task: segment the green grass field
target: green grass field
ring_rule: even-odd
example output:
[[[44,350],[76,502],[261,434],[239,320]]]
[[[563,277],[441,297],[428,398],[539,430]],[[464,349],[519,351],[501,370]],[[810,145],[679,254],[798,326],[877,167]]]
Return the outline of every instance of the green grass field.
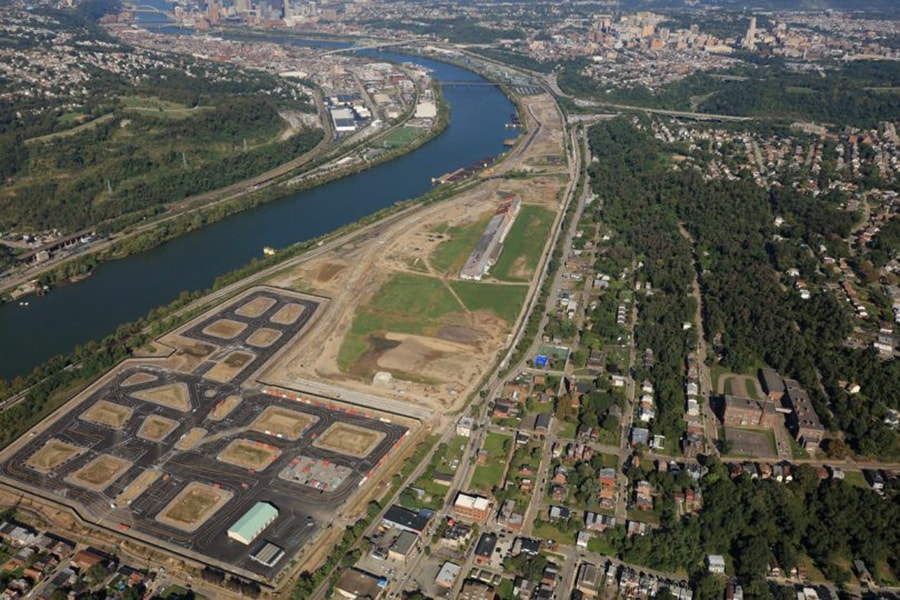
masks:
[[[462,312],[463,308],[440,280],[429,277],[403,273],[397,273],[375,295],[369,304],[357,311],[349,332],[345,337],[338,355],[338,364],[342,371],[349,371],[354,363],[369,349],[369,336],[390,331],[418,335],[430,335],[440,328],[440,319],[449,314]]]
[[[554,219],[554,213],[542,207],[529,205],[523,205],[511,229],[504,242],[503,250],[496,264],[491,270],[491,276],[501,280],[520,281],[527,281],[531,279],[537,266],[550,228]]]
[[[428,260],[434,269],[447,274],[457,274],[472,251],[484,230],[490,217],[486,215],[474,222],[457,227],[451,227],[446,224],[435,229],[435,233],[443,234],[450,237],[438,245]]]
[[[408,127],[401,127],[394,130],[383,139],[383,143],[384,147],[391,149],[403,147],[409,144],[423,133],[423,129]]]
[[[490,311],[510,324],[514,323],[525,300],[527,289],[526,285],[511,285],[493,284],[470,281],[454,281],[449,284],[470,311],[483,310]]]
[[[213,110],[213,106],[203,106],[189,107],[185,105],[163,100],[153,97],[121,97],[125,111],[130,111],[139,112],[146,115],[177,119],[185,118],[197,114],[204,111]]]

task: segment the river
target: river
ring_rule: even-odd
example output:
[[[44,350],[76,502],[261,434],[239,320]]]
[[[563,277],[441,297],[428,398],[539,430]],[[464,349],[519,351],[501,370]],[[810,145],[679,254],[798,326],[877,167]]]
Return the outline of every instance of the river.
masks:
[[[152,308],[170,303],[182,292],[207,289],[217,277],[248,263],[254,257],[261,257],[263,246],[283,247],[322,235],[400,201],[420,196],[431,187],[430,178],[502,153],[505,125],[516,108],[498,88],[491,86],[446,86],[443,96],[450,106],[450,124],[439,136],[407,155],[365,171],[238,214],[149,251],[98,266],[91,277],[77,284],[60,287],[43,297],[30,297],[28,307],[12,303],[0,306],[0,377],[10,378],[27,373],[53,355],[70,352],[76,345],[105,337],[120,324],[141,317]],[[385,59],[414,62],[430,69],[438,81],[483,80],[478,75],[458,67],[428,59],[385,52],[377,55]]]

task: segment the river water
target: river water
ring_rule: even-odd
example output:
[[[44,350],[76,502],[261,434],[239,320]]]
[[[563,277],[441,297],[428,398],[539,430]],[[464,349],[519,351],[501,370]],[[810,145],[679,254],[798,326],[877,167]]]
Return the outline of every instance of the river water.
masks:
[[[365,171],[234,216],[181,237],[158,248],[99,266],[90,278],[77,284],[57,288],[44,297],[30,297],[27,308],[14,303],[0,306],[0,377],[9,378],[24,374],[53,355],[70,352],[76,345],[105,337],[120,324],[141,317],[152,308],[172,302],[181,292],[207,289],[217,277],[248,263],[253,257],[261,257],[263,246],[283,247],[325,234],[399,201],[420,196],[431,187],[430,178],[502,153],[505,125],[516,108],[500,90],[492,86],[446,86],[444,96],[451,106],[449,126],[437,137],[408,155]],[[384,52],[376,55],[385,59],[414,62],[430,69],[438,81],[483,80],[480,76],[455,66],[423,58]]]

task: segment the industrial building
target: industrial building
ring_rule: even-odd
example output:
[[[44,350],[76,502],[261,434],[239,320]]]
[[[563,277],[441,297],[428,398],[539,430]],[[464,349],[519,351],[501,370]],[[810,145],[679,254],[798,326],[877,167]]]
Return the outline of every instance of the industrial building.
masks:
[[[492,508],[492,504],[488,498],[468,494],[460,492],[457,496],[453,509],[458,519],[484,524],[487,520]]]
[[[227,533],[228,537],[246,545],[250,544],[269,525],[278,517],[279,512],[277,508],[271,504],[266,502],[258,502],[249,510],[236,522],[228,529]]]
[[[356,124],[352,110],[348,108],[334,108],[330,110],[335,132],[342,133],[352,132],[356,130]]]
[[[502,245],[513,224],[520,209],[521,201],[517,196],[512,199],[502,203],[489,222],[475,247],[472,251],[460,273],[460,279],[479,281],[496,262],[502,251]]]

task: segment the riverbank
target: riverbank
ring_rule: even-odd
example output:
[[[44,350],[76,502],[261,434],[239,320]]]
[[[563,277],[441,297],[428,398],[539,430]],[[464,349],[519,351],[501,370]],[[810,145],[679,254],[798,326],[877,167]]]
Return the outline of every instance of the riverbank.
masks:
[[[328,165],[340,165],[340,161],[370,147],[406,125],[415,115],[416,99],[392,126],[372,136],[354,141],[319,156],[325,141],[310,152],[287,163],[296,167],[285,171],[282,166],[239,183],[175,203],[190,208],[155,218],[142,217],[138,228],[128,226],[120,232],[112,232],[108,241],[97,244],[77,254],[60,260],[50,266],[30,272],[24,277],[20,276],[0,285],[0,303],[18,300],[48,286],[56,287],[74,283],[87,277],[100,263],[120,259],[158,247],[183,235],[243,212],[366,170],[414,151],[443,132],[449,123],[449,108],[436,83],[431,83],[439,112],[431,128],[405,145],[383,153],[373,159],[329,169]],[[201,198],[223,194],[222,198],[212,202],[198,203]],[[306,173],[324,168],[323,174],[310,178],[303,178]]]

